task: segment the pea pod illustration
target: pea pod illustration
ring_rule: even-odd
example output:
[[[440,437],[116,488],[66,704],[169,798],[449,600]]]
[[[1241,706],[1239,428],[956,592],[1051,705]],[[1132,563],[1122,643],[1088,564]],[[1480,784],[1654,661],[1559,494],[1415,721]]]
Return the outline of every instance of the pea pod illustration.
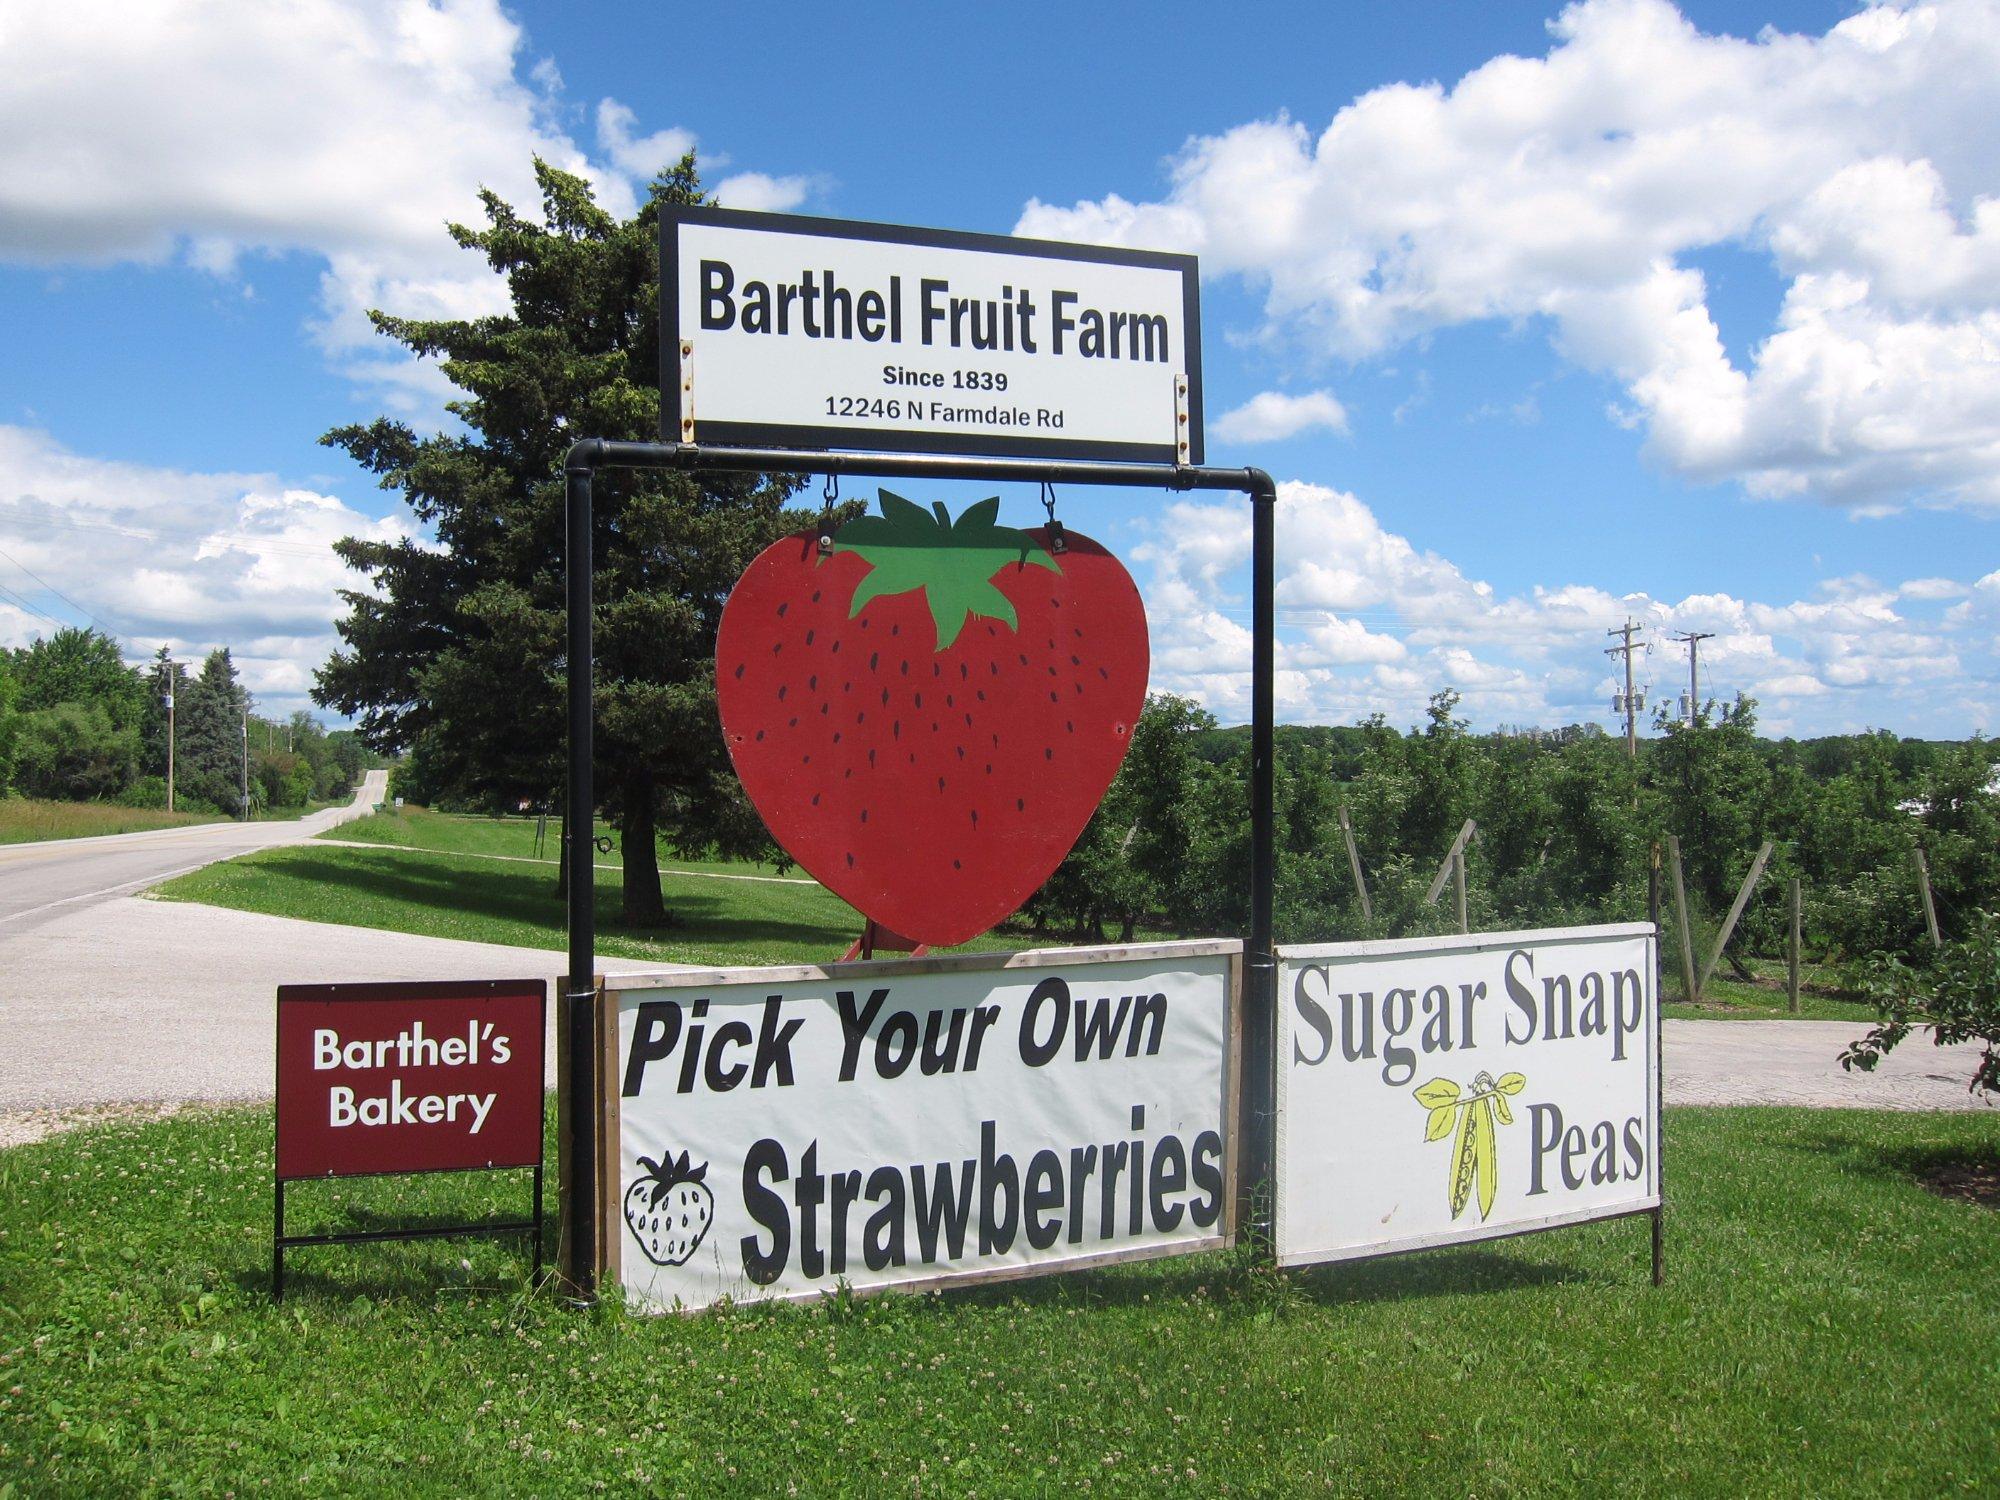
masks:
[[[1425,1141],[1438,1141],[1457,1127],[1451,1150],[1447,1189],[1452,1218],[1460,1218],[1476,1190],[1482,1221],[1490,1214],[1497,1190],[1496,1125],[1514,1123],[1508,1098],[1525,1088],[1524,1074],[1508,1072],[1496,1080],[1483,1069],[1474,1079],[1469,1093],[1450,1080],[1437,1077],[1414,1090],[1415,1099],[1429,1111]]]

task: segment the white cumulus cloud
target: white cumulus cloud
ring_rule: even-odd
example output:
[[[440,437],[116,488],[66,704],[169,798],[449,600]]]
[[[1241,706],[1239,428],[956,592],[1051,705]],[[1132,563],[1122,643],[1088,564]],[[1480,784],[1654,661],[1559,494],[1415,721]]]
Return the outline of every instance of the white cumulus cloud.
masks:
[[[335,497],[282,483],[269,475],[183,472],[80,455],[32,429],[0,425],[0,621],[0,643],[18,645],[63,625],[93,624],[120,639],[132,657],[165,645],[190,658],[228,645],[261,705],[283,711],[305,706],[313,672],[335,647],[334,623],[346,611],[335,590],[360,588],[362,580],[334,555],[331,543],[349,535],[390,542],[413,535],[401,517],[369,518]]]
[[[1870,7],[1815,37],[1766,32],[1751,40],[1702,33],[1665,0],[1583,0],[1560,13],[1545,56],[1494,58],[1452,84],[1393,84],[1362,95],[1320,128],[1280,116],[1191,141],[1173,161],[1168,193],[1150,202],[1111,195],[1066,207],[1030,202],[1018,233],[1196,251],[1209,272],[1238,275],[1265,289],[1265,338],[1350,360],[1373,356],[1440,328],[1490,320],[1539,323],[1568,358],[1617,380],[1658,461],[1701,481],[1734,477],[1760,496],[1806,495],[1868,511],[1916,502],[2000,509],[2000,60],[2000,3],[1975,0]],[[1698,256],[1722,245],[1764,256],[1785,287],[1775,320],[1739,363],[1724,346]]]
[[[1243,405],[1221,415],[1212,423],[1214,435],[1227,441],[1243,443],[1282,440],[1316,428],[1341,433],[1348,431],[1348,415],[1343,405],[1329,391],[1319,390],[1295,395],[1272,391],[1261,392]]]

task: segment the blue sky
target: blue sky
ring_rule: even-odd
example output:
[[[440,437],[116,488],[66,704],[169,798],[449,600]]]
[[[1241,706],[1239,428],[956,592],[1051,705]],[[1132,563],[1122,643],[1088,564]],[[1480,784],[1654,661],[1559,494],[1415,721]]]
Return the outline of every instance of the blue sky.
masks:
[[[142,651],[233,645],[265,707],[300,707],[339,610],[331,536],[409,530],[407,514],[316,437],[330,425],[385,411],[438,423],[441,382],[368,338],[360,310],[465,311],[490,307],[493,289],[437,229],[484,181],[522,202],[530,151],[591,173],[609,202],[628,204],[648,164],[692,142],[725,202],[859,218],[1162,246],[1202,256],[1210,460],[1261,463],[1283,481],[1281,713],[1294,720],[1413,719],[1436,687],[1455,686],[1479,725],[1610,721],[1604,630],[1632,614],[1659,643],[1641,671],[1664,697],[1686,671],[1668,631],[1706,629],[1704,688],[1757,695],[1770,728],[1802,734],[1876,726],[1940,736],[1990,729],[2000,621],[2000,11],[1961,1],[1862,12],[1849,5],[1313,6],[883,7],[516,5],[309,0],[278,13],[0,0],[9,159],[0,177],[0,634],[10,641],[89,616]],[[1197,694],[1227,720],[1245,712],[1247,527],[1228,504],[1065,492],[1064,515],[1126,555],[1152,612],[1157,686]]]

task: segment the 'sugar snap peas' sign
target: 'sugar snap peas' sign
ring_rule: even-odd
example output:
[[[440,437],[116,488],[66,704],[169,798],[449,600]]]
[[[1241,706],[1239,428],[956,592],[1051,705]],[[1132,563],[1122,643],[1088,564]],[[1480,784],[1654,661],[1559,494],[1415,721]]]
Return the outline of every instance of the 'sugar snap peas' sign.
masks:
[[[1277,1253],[1282,1265],[1351,1258],[1645,1211],[1659,1205],[1659,1031],[1652,927],[1640,924],[1279,949]]]
[[[1204,942],[783,969],[615,977],[607,982],[607,1026],[617,1049],[605,1071],[609,1157],[603,1207],[609,1267],[636,1303],[664,1309],[740,1300],[1028,1274],[1223,1246],[1231,1237],[1234,1172],[1227,1119],[1238,942]]]
[[[686,208],[662,213],[662,439],[670,442],[1200,464],[1203,460],[1197,266],[1191,256],[708,208]]]

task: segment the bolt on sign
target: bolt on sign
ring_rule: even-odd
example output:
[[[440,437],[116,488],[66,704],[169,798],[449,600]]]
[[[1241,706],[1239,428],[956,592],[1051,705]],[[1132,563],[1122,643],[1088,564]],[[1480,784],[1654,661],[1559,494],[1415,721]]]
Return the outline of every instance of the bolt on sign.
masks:
[[[437,1235],[530,1232],[540,1263],[546,980],[283,985],[277,991],[275,1291],[282,1296],[284,1251],[296,1246]],[[283,1228],[286,1183],[327,1177],[532,1168],[534,1212],[524,1221],[289,1237]]]
[[[1198,274],[1193,256],[713,208],[680,208],[662,213],[662,439],[666,442],[1200,464],[1203,460]]]
[[[1226,1246],[1234,1236],[1233,1112],[1241,943],[1221,941],[947,957],[831,966],[609,977],[603,994],[605,1162],[599,1175],[604,1273],[646,1309],[700,1308],[720,1300],[801,1299],[836,1289],[914,1288],[1065,1270]]]
[[[1654,983],[1656,936],[1650,923],[1280,948],[1275,1253],[1283,1266],[1356,1258],[1658,1210],[1660,1203],[1660,1020]]]

